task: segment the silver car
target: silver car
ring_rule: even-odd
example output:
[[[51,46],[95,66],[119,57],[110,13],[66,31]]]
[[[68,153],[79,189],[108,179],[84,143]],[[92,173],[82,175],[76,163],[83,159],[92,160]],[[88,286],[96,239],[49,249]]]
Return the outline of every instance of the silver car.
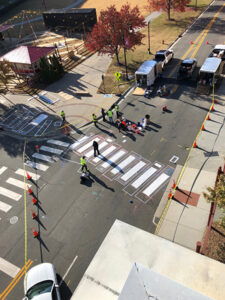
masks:
[[[61,300],[59,289],[59,286],[57,282],[56,274],[54,266],[50,263],[43,263],[34,267],[28,271],[25,277],[24,281],[24,285],[25,297],[23,300]]]

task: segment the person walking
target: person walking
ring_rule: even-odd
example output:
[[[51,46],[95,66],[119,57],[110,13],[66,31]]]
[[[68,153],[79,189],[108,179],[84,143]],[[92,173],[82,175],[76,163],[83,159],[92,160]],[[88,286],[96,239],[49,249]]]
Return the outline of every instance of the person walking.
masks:
[[[85,156],[82,156],[80,159],[81,167],[81,171],[84,172],[84,168],[87,172],[89,171],[86,164]]]
[[[119,111],[119,107],[120,106],[116,105],[114,107],[116,113],[117,119],[118,119],[120,115]]]
[[[111,107],[108,111],[108,115],[110,123],[113,123],[113,116],[112,118],[113,114],[113,113],[111,109]]]
[[[95,126],[97,127],[97,118],[95,114],[93,112],[92,116],[92,120]]]
[[[99,156],[100,154],[98,147],[98,144],[94,139],[93,144],[94,152],[94,156],[95,158],[98,154]],[[95,154],[97,153],[97,155]]]
[[[60,114],[61,117],[63,121],[64,124],[65,122],[65,114],[63,110],[62,110]]]
[[[101,111],[102,116],[104,123],[106,121],[105,116],[106,114],[104,108],[102,108]]]

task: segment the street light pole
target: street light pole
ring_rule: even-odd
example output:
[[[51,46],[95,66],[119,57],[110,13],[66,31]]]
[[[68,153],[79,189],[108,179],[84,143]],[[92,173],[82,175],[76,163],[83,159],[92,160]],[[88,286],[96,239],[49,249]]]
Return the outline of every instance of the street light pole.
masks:
[[[151,20],[149,20],[148,23],[148,53],[151,54],[150,47],[150,26]]]
[[[126,53],[126,48],[124,43],[124,56],[125,62],[126,76],[126,80],[128,80],[128,75],[127,66]]]

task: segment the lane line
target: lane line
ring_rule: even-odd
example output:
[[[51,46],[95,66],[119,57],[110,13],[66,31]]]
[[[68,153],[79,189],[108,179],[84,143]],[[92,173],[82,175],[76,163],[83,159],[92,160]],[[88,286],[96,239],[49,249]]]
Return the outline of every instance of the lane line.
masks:
[[[70,149],[73,150],[76,148],[82,143],[86,140],[90,138],[89,136],[86,136],[82,137],[82,138],[78,140],[74,143],[70,145]]]
[[[167,180],[170,176],[169,176],[164,173],[162,173],[159,177],[148,186],[143,192],[143,193],[149,197],[155,190]]]
[[[40,177],[40,175],[38,175],[29,171],[26,172],[22,169],[16,169],[18,170],[14,173],[22,176],[23,176],[25,175],[25,177],[27,173],[31,176],[33,180],[37,181]]]
[[[41,170],[41,171],[45,171],[50,167],[39,163],[38,163],[31,161],[27,161],[26,160],[25,165],[34,169]]]
[[[32,157],[45,161],[49,162],[53,162],[52,158],[49,156],[38,153],[34,153],[32,156]]]
[[[55,154],[61,155],[63,152],[63,150],[58,149],[42,145],[40,148],[40,150],[48,152]]]
[[[112,157],[102,164],[101,167],[106,168],[108,167],[117,161],[124,155],[126,154],[126,151],[124,150],[119,150],[119,151],[115,153]]]
[[[0,202],[0,210],[4,211],[6,214],[12,207],[12,206],[5,203],[1,201]]]
[[[58,146],[67,147],[65,148],[69,147],[70,144],[65,142],[60,141],[58,140],[51,139],[47,140],[47,143],[53,144]]]
[[[20,187],[18,188],[29,190],[27,189],[31,187],[31,184],[26,183],[28,184],[24,185],[24,182],[10,177],[10,178],[7,179],[6,182],[17,187]]]
[[[0,168],[0,175],[4,174],[2,173],[8,168],[4,166]]]
[[[135,165],[127,172],[121,177],[121,180],[125,181],[125,182],[129,180],[130,178],[142,168],[146,165],[146,163],[142,161],[139,162]]]
[[[116,149],[116,148],[115,146],[111,146],[108,148],[101,154],[92,161],[95,163],[96,163],[103,159],[105,157]]]
[[[132,186],[136,189],[140,186],[146,181],[148,180],[148,178],[152,176],[157,170],[157,169],[152,167],[149,169],[141,175],[138,179],[134,181],[131,185]]]
[[[60,287],[62,283],[62,282],[66,280],[65,279],[71,269],[76,261],[78,257],[79,256],[75,256],[75,257],[70,265],[63,276],[59,284]]]
[[[22,195],[19,194],[5,188],[1,187],[0,188],[0,194],[9,198],[16,201],[19,201],[22,196]]]
[[[0,258],[0,271],[4,272],[4,273],[13,278],[17,275],[20,270],[20,268],[18,267],[6,260],[1,257]]]
[[[111,173],[115,175],[116,174],[121,171],[128,165],[133,161],[135,160],[135,156],[131,155],[130,155],[117,166],[111,170]]]

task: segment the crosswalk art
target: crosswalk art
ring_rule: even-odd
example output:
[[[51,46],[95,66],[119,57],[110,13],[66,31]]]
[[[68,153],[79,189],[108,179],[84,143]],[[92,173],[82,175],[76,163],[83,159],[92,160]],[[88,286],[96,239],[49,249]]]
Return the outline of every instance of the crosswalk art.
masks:
[[[85,155],[89,165],[104,176],[106,180],[113,181],[121,186],[121,190],[130,196],[134,197],[144,203],[147,203],[163,186],[167,184],[174,170],[171,166],[165,165],[160,162],[156,161],[151,162],[133,151],[129,151],[117,144],[114,140],[103,135],[92,135],[88,136],[83,136],[72,144],[64,141],[52,139],[47,140],[40,146],[39,150],[34,152],[29,159],[25,160],[25,166],[27,171],[35,182],[41,178],[43,172],[47,172],[52,165],[59,160],[59,157],[63,158],[63,155],[68,152],[72,152],[77,156],[77,165],[81,156]],[[8,169],[7,166],[0,166],[0,219],[2,213],[4,214],[8,212],[12,209],[13,203],[20,201],[23,196],[24,182],[24,170],[19,168],[13,172],[7,173]],[[94,139],[99,145],[100,155],[94,158],[93,143]],[[26,183],[26,189],[32,188],[32,181]],[[4,182],[1,179],[3,173],[9,175]],[[79,167],[78,172],[82,172]]]

